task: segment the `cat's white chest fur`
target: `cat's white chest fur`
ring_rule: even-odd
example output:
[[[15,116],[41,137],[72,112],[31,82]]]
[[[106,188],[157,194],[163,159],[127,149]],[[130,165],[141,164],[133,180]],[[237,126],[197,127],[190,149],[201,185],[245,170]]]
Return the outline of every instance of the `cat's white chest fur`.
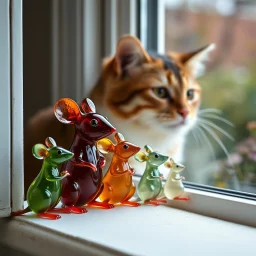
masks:
[[[157,151],[170,157],[181,163],[183,162],[183,151],[185,139],[186,135],[190,128],[188,127],[181,127],[164,131],[162,127],[160,127],[158,123],[147,123],[147,114],[149,118],[150,113],[142,113],[141,117],[135,119],[131,119],[125,120],[119,118],[113,115],[105,109],[99,109],[99,112],[107,116],[117,131],[123,134],[126,140],[136,145],[141,147],[141,151],[144,151],[144,145],[150,145],[154,151]],[[142,175],[145,169],[145,164],[137,162],[133,157],[129,159],[129,162],[134,169],[135,169],[136,173]],[[164,176],[166,179],[170,171],[162,165],[159,169]],[[148,120],[152,120],[150,117]],[[141,120],[137,119],[141,118]]]

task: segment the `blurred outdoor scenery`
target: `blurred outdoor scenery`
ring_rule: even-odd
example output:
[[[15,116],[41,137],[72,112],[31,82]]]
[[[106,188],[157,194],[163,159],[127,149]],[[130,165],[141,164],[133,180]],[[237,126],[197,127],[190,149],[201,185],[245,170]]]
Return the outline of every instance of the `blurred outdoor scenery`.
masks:
[[[248,123],[256,120],[256,76],[255,72],[256,64],[256,0],[218,0],[214,1],[198,0],[166,0],[165,4],[166,34],[165,43],[166,51],[188,51],[197,49],[209,43],[216,43],[216,49],[211,53],[205,75],[199,79],[202,89],[202,102],[201,109],[211,108],[220,109],[222,113],[217,111],[212,113],[207,112],[208,116],[207,120],[212,122],[229,134],[234,137],[234,142],[214,126],[207,128],[201,127],[201,131],[190,137],[190,141],[187,146],[185,176],[187,181],[243,191],[256,193],[256,123]],[[220,145],[212,137],[213,132],[218,136],[230,154],[229,159]],[[225,121],[216,119],[216,116],[225,118],[234,124],[234,128]],[[209,145],[208,139],[213,147],[214,155]],[[204,129],[207,139],[202,133]]]

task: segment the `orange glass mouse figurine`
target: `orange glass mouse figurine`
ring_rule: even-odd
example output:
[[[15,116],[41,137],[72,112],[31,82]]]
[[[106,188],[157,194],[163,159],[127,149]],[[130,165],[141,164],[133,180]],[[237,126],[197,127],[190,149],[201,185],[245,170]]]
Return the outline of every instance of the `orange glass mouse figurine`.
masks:
[[[100,152],[106,154],[113,151],[113,156],[112,161],[108,170],[103,180],[104,185],[104,189],[99,197],[101,201],[113,204],[119,203],[123,205],[136,207],[140,205],[139,203],[135,202],[130,202],[129,199],[134,195],[136,188],[132,181],[132,176],[135,172],[133,168],[128,164],[128,159],[137,153],[141,148],[125,140],[122,134],[116,133],[115,135],[116,145],[111,142],[110,140],[105,138],[97,142],[97,147]]]

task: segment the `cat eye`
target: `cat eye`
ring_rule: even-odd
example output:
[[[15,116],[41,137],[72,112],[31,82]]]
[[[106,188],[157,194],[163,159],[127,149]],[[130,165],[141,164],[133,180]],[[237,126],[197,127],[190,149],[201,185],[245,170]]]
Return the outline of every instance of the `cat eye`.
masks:
[[[167,98],[169,94],[168,95],[168,91],[167,88],[161,87],[157,87],[159,88],[154,88],[152,89],[156,96],[158,96],[160,98]]]
[[[62,153],[61,149],[60,151],[59,149],[57,152],[58,155],[61,155]]]
[[[90,122],[91,126],[96,127],[98,123],[99,122],[95,119],[92,119]]]
[[[194,89],[189,89],[187,92],[187,99],[189,100],[193,100],[194,99],[194,95],[195,93]]]

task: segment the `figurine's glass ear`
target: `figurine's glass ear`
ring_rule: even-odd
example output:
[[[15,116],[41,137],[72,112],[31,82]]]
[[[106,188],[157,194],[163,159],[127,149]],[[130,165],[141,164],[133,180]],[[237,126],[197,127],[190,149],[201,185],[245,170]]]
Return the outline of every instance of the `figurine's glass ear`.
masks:
[[[173,168],[172,167],[171,163],[168,161],[164,163],[164,166],[169,169]]]
[[[86,113],[94,113],[96,112],[96,108],[94,104],[89,98],[85,98],[82,102],[81,106],[82,106],[83,111]]]
[[[114,150],[114,145],[111,140],[110,140],[106,138],[105,138],[103,139],[102,139],[98,141],[97,142],[96,144],[97,148],[101,153],[106,154],[110,152],[113,152]]]
[[[54,108],[54,112],[56,117],[60,122],[68,124],[74,124],[81,113],[79,107],[76,102],[71,99],[67,98],[62,98],[55,104]]]
[[[123,141],[125,141],[125,140],[124,136],[120,133],[116,133],[114,137],[117,143],[119,143]]]
[[[32,150],[32,154],[33,154],[35,158],[39,159],[43,159],[47,157],[48,153],[48,151],[46,147],[42,144],[37,144],[33,146]]]
[[[153,152],[153,150],[149,145],[145,145],[144,147],[146,151],[148,154],[152,152]]]
[[[170,160],[165,162],[164,165],[166,167],[170,169],[173,168],[174,162],[174,160],[170,158]]]
[[[54,139],[50,137],[47,137],[45,141],[46,146],[49,148],[54,147],[58,146],[57,145]]]
[[[148,159],[147,155],[143,152],[139,151],[141,152],[139,152],[134,156],[137,161],[142,162],[149,160]]]

